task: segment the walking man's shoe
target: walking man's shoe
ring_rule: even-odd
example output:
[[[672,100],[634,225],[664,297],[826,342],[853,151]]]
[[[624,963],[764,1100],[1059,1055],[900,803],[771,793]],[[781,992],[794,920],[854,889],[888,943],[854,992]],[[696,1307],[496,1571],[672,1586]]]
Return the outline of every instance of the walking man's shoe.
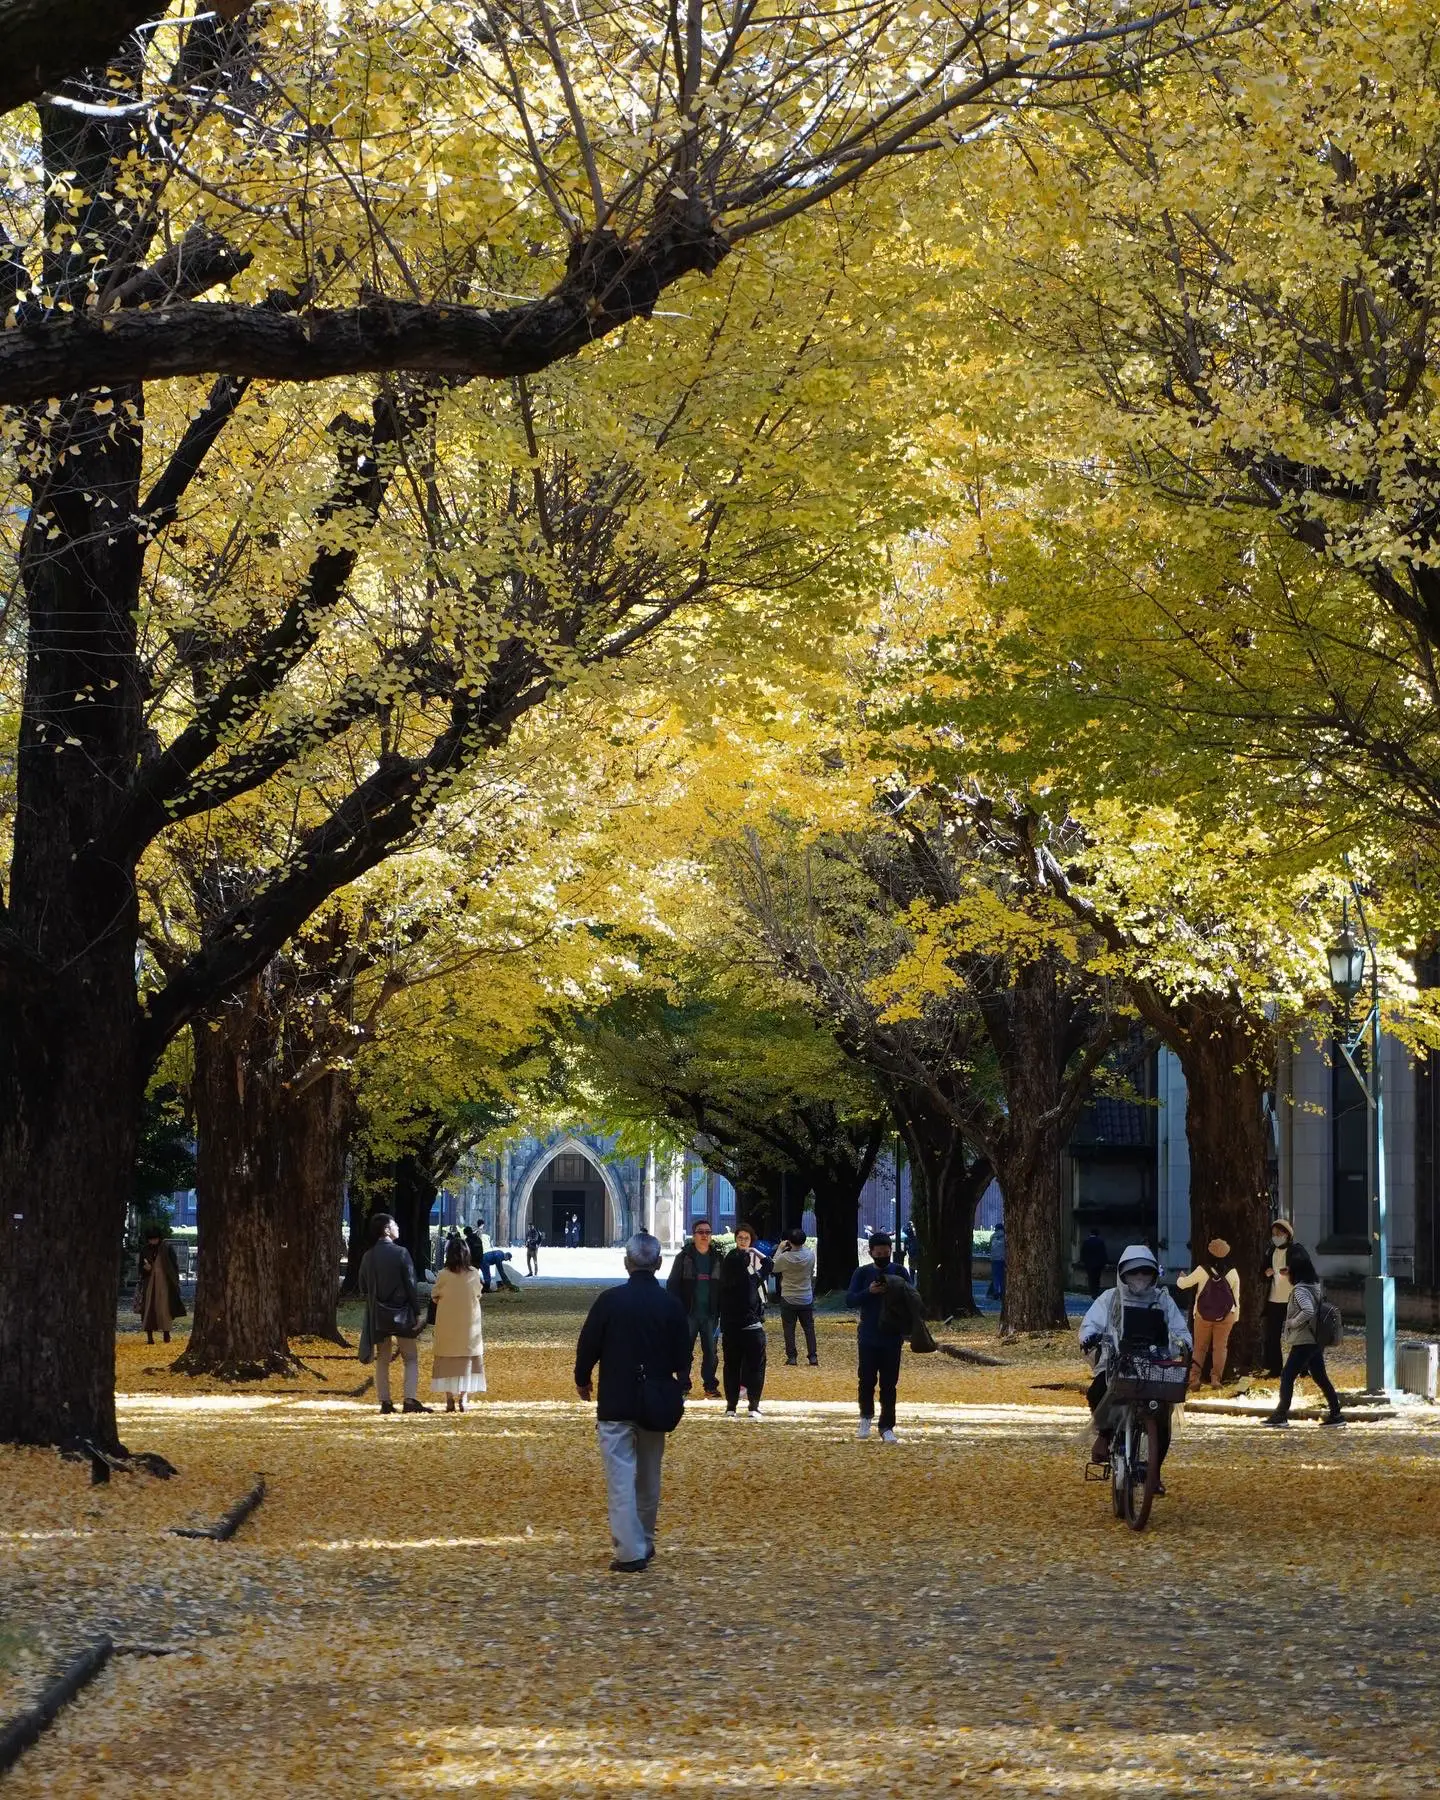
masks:
[[[396,1410],[393,1402],[386,1402],[381,1404],[380,1411],[383,1414],[393,1414]]]
[[[880,1435],[883,1442],[891,1444],[898,1442],[897,1434],[894,1429],[887,1428],[881,1431]]]
[[[630,1573],[643,1571],[648,1566],[650,1558],[648,1556],[642,1559],[628,1560],[613,1559],[609,1565],[609,1571]]]
[[[861,1440],[868,1439],[871,1435],[873,1421],[868,1418],[861,1418],[858,1425],[857,1438]]]
[[[1264,1417],[1262,1422],[1264,1426],[1282,1428],[1288,1426],[1289,1421],[1287,1416],[1277,1413]]]
[[[813,1367],[819,1367],[819,1361],[818,1357],[812,1357],[808,1359],[808,1366]]]
[[[1344,1426],[1345,1421],[1342,1415],[1338,1410],[1328,1414],[1319,1421],[1321,1426],[1332,1427]]]
[[[794,1357],[789,1357],[785,1359],[785,1366],[790,1367],[798,1367],[798,1358]]]
[[[433,1409],[429,1406],[417,1400],[406,1399],[403,1404],[403,1410],[406,1414],[417,1413],[430,1413]]]

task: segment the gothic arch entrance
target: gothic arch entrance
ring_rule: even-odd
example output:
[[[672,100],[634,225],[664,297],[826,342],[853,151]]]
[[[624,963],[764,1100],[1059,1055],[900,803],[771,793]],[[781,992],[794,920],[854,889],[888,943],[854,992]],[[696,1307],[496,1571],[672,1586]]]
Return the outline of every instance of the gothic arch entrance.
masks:
[[[566,1229],[578,1230],[578,1242],[590,1246],[622,1244],[628,1235],[628,1208],[613,1171],[582,1140],[570,1135],[536,1155],[516,1195],[514,1241],[522,1243],[532,1219],[550,1246],[567,1242]]]

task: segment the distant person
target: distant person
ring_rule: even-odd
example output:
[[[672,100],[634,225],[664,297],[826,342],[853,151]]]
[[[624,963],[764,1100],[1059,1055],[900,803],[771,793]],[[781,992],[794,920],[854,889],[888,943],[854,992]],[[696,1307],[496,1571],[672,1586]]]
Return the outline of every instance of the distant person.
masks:
[[[992,1234],[990,1249],[991,1274],[988,1292],[991,1297],[1003,1302],[1004,1295],[1007,1243],[1005,1227],[1002,1219],[995,1227]]]
[[[898,1384],[905,1332],[883,1316],[887,1279],[898,1279],[913,1283],[911,1275],[892,1266],[892,1242],[887,1232],[872,1232],[869,1239],[870,1261],[857,1267],[847,1293],[847,1306],[860,1312],[857,1336],[859,1425],[856,1436],[866,1440],[872,1433],[877,1382],[880,1394],[880,1437],[885,1443],[897,1442],[896,1415]]]
[[[484,1292],[488,1293],[491,1288],[491,1279],[485,1259],[485,1249],[483,1237],[474,1225],[462,1226],[464,1242],[469,1256],[471,1267],[480,1272]]]
[[[540,1234],[536,1225],[532,1222],[526,1232],[525,1244],[527,1275],[532,1277],[538,1274],[538,1252],[540,1244]]]
[[[1198,1288],[1193,1317],[1193,1356],[1189,1378],[1190,1388],[1200,1388],[1207,1353],[1211,1363],[1210,1384],[1218,1388],[1223,1382],[1230,1336],[1240,1317],[1240,1279],[1231,1259],[1229,1241],[1216,1237],[1207,1245],[1207,1260],[1177,1280],[1176,1287],[1184,1289]]]
[[[1263,1347],[1266,1373],[1277,1378],[1282,1375],[1284,1361],[1283,1338],[1293,1284],[1288,1267],[1288,1253],[1294,1237],[1293,1229],[1287,1220],[1277,1219],[1272,1223],[1270,1244],[1262,1274],[1268,1286],[1263,1336]]]
[[[773,1267],[780,1284],[780,1308],[787,1366],[798,1366],[796,1328],[798,1323],[805,1334],[809,1366],[818,1366],[818,1353],[814,1317],[814,1294],[815,1250],[808,1245],[804,1226],[797,1224],[789,1230],[773,1257]]]
[[[413,1263],[408,1251],[398,1243],[398,1224],[390,1214],[381,1212],[370,1221],[371,1245],[361,1260],[358,1276],[359,1292],[366,1305],[369,1336],[374,1349],[376,1389],[382,1415],[395,1412],[391,1397],[390,1364],[397,1349],[403,1364],[403,1412],[420,1413],[433,1410],[418,1400],[420,1302]]]
[[[905,1221],[901,1234],[901,1267],[908,1269],[913,1279],[918,1273],[918,1263],[920,1247],[919,1235],[913,1216]]]
[[[134,1307],[146,1332],[147,1343],[154,1344],[156,1330],[161,1331],[163,1343],[171,1343],[171,1327],[176,1319],[185,1316],[186,1310],[181,1294],[178,1261],[163,1227],[157,1225],[149,1228],[140,1252]]]
[[[1318,1341],[1318,1322],[1323,1290],[1309,1250],[1292,1240],[1288,1242],[1286,1263],[1291,1289],[1283,1335],[1285,1358],[1276,1410],[1262,1421],[1266,1426],[1279,1427],[1288,1426],[1295,1382],[1306,1374],[1317,1384],[1328,1404],[1328,1413],[1319,1423],[1332,1427],[1344,1425],[1339,1397],[1326,1368],[1323,1348]]]
[[[1086,1275],[1091,1299],[1097,1299],[1102,1291],[1105,1268],[1108,1262],[1108,1254],[1104,1238],[1093,1227],[1080,1245],[1078,1259]]]
[[[749,1418],[759,1421],[766,1372],[765,1285],[771,1271],[772,1263],[755,1248],[755,1234],[749,1226],[741,1225],[735,1229],[735,1246],[722,1260],[719,1289],[723,1385],[727,1416],[737,1415],[741,1387],[745,1390]]]
[[[465,1412],[467,1395],[486,1392],[483,1352],[481,1300],[484,1289],[480,1272],[471,1267],[469,1249],[458,1235],[447,1244],[445,1268],[437,1275],[432,1291],[435,1313],[431,1391],[445,1394],[446,1412]]]
[[[592,1305],[578,1338],[574,1376],[577,1392],[586,1402],[592,1398],[592,1373],[598,1361],[597,1435],[607,1483],[609,1523],[615,1555],[609,1566],[612,1572],[641,1572],[654,1557],[665,1435],[678,1422],[689,1383],[691,1348],[684,1312],[677,1298],[660,1287],[656,1277],[662,1254],[658,1238],[644,1232],[632,1235],[625,1250],[626,1284],[605,1289]]]
[[[713,1400],[721,1397],[718,1379],[717,1341],[720,1322],[719,1283],[722,1255],[714,1246],[711,1223],[704,1219],[693,1222],[691,1237],[674,1259],[666,1283],[667,1290],[677,1298],[686,1313],[692,1359],[697,1338],[701,1346],[701,1378],[705,1398]]]

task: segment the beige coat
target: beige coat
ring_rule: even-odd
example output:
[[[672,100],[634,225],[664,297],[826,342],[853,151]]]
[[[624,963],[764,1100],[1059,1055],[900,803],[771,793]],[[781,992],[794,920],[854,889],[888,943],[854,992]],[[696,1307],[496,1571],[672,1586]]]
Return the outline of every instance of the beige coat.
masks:
[[[436,1306],[433,1346],[434,1357],[478,1357],[483,1355],[481,1305],[483,1285],[479,1272],[473,1269],[457,1271],[441,1270],[435,1279],[432,1291]]]

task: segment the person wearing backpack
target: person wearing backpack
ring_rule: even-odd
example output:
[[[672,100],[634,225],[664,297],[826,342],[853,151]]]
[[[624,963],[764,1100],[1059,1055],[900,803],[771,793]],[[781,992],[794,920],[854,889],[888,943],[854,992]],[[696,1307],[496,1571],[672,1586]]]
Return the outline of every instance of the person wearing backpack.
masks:
[[[1177,1288],[1199,1289],[1195,1304],[1193,1323],[1194,1348],[1189,1380],[1190,1388],[1200,1388],[1207,1354],[1211,1365],[1210,1384],[1218,1388],[1223,1382],[1230,1335],[1240,1316],[1240,1278],[1230,1258],[1230,1246],[1226,1240],[1217,1237],[1208,1243],[1206,1260],[1176,1281]]]
[[[1329,1427],[1344,1425],[1339,1398],[1325,1366],[1324,1348],[1339,1341],[1340,1325],[1338,1310],[1324,1299],[1320,1281],[1311,1256],[1301,1244],[1291,1242],[1288,1249],[1287,1266],[1292,1287],[1283,1333],[1284,1364],[1276,1410],[1262,1422],[1269,1427],[1287,1427],[1295,1383],[1300,1376],[1308,1374],[1325,1396],[1329,1410],[1319,1423]]]

